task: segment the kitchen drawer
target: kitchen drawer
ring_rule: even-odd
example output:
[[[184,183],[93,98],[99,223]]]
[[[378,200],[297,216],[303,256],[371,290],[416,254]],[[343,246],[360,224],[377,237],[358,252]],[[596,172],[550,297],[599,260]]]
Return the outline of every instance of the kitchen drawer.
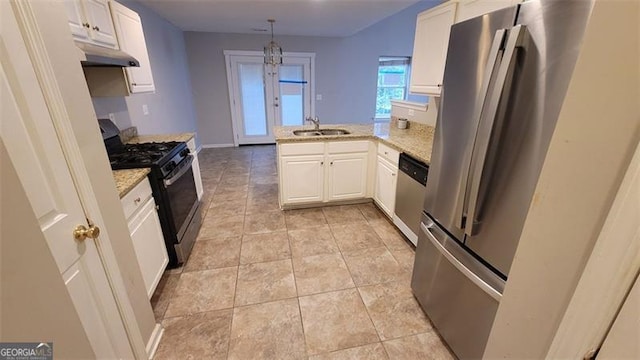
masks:
[[[369,148],[369,140],[363,141],[327,141],[328,147],[328,153],[331,154],[343,153],[360,152],[368,152]]]
[[[396,150],[384,144],[379,142],[378,145],[378,154],[390,162],[397,167],[399,160],[399,151]]]
[[[304,143],[291,143],[283,144],[279,145],[279,152],[281,156],[292,155],[313,155],[324,154],[324,142],[308,142]]]
[[[152,196],[152,190],[148,179],[146,178],[141,182],[133,189],[121,199],[121,201],[125,216],[126,219],[129,219],[136,211],[140,207],[145,204],[147,199]]]

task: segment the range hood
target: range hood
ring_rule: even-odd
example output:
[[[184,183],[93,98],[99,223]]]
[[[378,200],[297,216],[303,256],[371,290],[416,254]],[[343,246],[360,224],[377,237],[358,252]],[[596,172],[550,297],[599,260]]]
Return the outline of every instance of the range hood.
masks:
[[[83,67],[140,67],[139,61],[132,56],[120,50],[117,50],[76,41],[75,44],[80,49],[83,54],[81,56],[81,63]]]

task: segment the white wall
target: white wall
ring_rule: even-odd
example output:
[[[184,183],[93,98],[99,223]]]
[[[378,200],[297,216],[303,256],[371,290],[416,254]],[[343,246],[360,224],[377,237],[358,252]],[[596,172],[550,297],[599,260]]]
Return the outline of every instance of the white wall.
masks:
[[[275,29],[277,39],[284,51],[299,52],[316,52],[316,94],[322,95],[322,101],[316,101],[316,113],[320,118],[322,123],[364,123],[371,122],[375,112],[375,104],[378,60],[380,56],[412,56],[416,14],[438,4],[438,0],[420,2],[365,29],[350,37],[345,38],[282,36],[277,36],[277,23]],[[219,33],[185,32],[185,38],[198,125],[199,136],[203,144],[233,144],[231,119],[223,50],[254,50],[261,51],[270,38],[266,35],[226,34]]]
[[[92,98],[97,116],[107,118],[109,113],[114,113],[116,117],[116,123],[121,129],[131,126],[137,126],[139,134],[153,134],[191,132],[196,132],[197,128],[191,93],[191,86],[187,62],[183,32],[178,28],[149,9],[134,1],[127,0],[119,2],[137,12],[141,17],[156,89],[155,93],[141,94],[136,94],[126,97]],[[149,115],[144,115],[142,109],[143,104],[148,105]]]

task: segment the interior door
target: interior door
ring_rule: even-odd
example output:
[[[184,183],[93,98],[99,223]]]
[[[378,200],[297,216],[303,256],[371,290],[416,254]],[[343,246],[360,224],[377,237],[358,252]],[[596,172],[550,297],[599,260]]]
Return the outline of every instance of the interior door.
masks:
[[[100,239],[74,240],[73,229],[78,225],[89,225],[67,163],[52,119],[17,24],[9,5],[3,2],[0,6],[2,18],[1,36],[4,46],[0,46],[0,66],[1,119],[0,134],[27,194],[31,206],[39,222],[40,227],[58,267],[94,352],[97,358],[134,358],[121,317],[95,243]]]
[[[234,54],[226,56],[230,97],[235,136],[234,142],[236,145],[274,143],[273,127],[283,125],[303,125],[305,118],[312,115],[311,92],[312,55],[308,54],[291,56],[285,53],[282,65],[273,66],[264,64],[264,59],[261,52],[242,52],[242,54]]]

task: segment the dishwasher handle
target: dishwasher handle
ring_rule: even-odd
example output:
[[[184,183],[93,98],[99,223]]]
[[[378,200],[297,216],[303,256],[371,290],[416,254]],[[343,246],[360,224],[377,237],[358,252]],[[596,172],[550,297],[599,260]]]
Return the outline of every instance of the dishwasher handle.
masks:
[[[400,171],[404,173],[425,187],[427,179],[429,166],[418,160],[410,156],[405,153],[401,153],[399,159],[399,163],[398,167]]]

